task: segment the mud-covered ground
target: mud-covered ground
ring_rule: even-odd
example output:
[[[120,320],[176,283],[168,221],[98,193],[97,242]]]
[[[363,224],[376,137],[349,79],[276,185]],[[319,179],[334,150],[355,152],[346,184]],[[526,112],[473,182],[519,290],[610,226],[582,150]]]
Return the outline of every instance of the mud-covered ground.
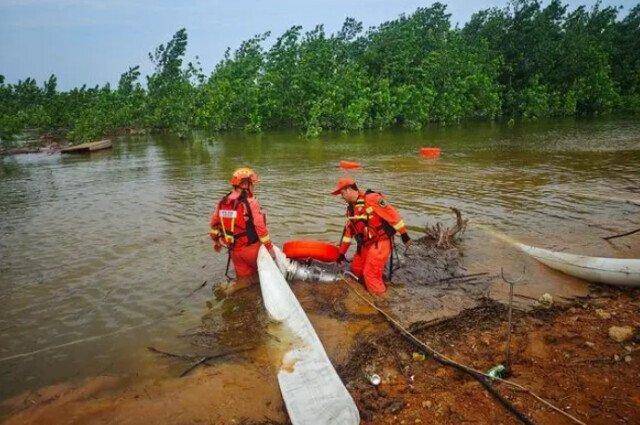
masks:
[[[514,328],[511,345],[512,358],[510,378],[588,424],[640,423],[640,291],[624,291],[612,289],[571,303],[554,304],[551,308],[536,308],[527,312],[517,311],[514,316]],[[139,383],[124,386],[117,378],[99,377],[76,384],[59,385],[27,393],[8,402],[13,413],[7,419],[7,424],[70,423],[185,423],[287,424],[287,418],[275,381],[276,367],[249,369],[232,356],[229,363],[204,365],[185,377]],[[335,346],[327,347],[340,375],[355,400],[365,424],[466,423],[518,423],[478,383],[468,376],[427,357],[423,359],[420,353],[376,314],[368,310],[375,327],[366,332],[358,331],[355,344],[343,355],[335,355]],[[489,302],[447,320],[415,332],[420,339],[456,361],[484,370],[504,361],[506,310],[503,305]],[[528,395],[498,384],[498,390],[532,420],[540,424],[561,424],[570,422]],[[612,326],[630,326],[634,332],[623,342],[613,341],[608,332]],[[319,334],[327,335],[318,316],[312,315],[312,320]],[[381,375],[382,383],[376,387],[366,377],[373,373]],[[307,296],[305,308],[319,303]],[[329,308],[325,317],[340,314]],[[261,381],[261,385],[251,387],[251,380]],[[361,315],[367,314],[366,307],[360,306]]]
[[[30,391],[1,404],[8,424],[71,423],[145,423],[284,424],[288,421],[276,378],[283,354],[291,342],[290,336],[266,319],[258,286],[221,300],[212,297],[204,304],[201,325],[177,335],[187,348],[182,358],[154,352],[157,368],[166,368],[166,378],[147,380],[102,376]],[[541,307],[535,298],[516,303],[512,341],[512,379],[588,423],[640,423],[640,336],[640,291],[603,290],[595,288],[591,296],[570,301],[556,295],[552,306]],[[514,419],[472,378],[422,355],[393,329],[381,315],[355,294],[356,282],[327,284],[296,282],[290,285],[323,342],[327,352],[357,404],[364,423],[515,423]],[[440,251],[424,240],[418,240],[406,255],[400,247],[399,263],[386,295],[370,298],[433,348],[460,362],[484,371],[504,360],[507,308],[487,295],[500,278],[481,271],[467,272],[461,253],[455,249]],[[548,424],[565,423],[566,419],[530,397],[499,384],[498,390],[536,423]],[[608,333],[610,326],[630,326],[633,332],[623,343],[612,340]],[[374,387],[369,380],[371,373],[381,375],[382,383]],[[195,365],[184,377],[179,376]]]
[[[528,312],[516,312],[511,343],[511,379],[526,387],[577,418],[589,424],[640,423],[640,291],[625,291],[612,289],[569,304],[555,305],[551,308],[537,308]],[[418,349],[410,344],[395,331],[390,330],[376,339],[363,341],[339,370],[355,399],[365,423],[379,424],[448,423],[518,423],[515,419],[499,405],[477,381],[465,374],[429,358],[423,359]],[[484,371],[504,361],[505,337],[507,331],[506,308],[502,304],[488,303],[449,320],[417,332],[418,338],[454,360]],[[559,424],[572,422],[530,396],[497,383],[498,390],[537,424]],[[611,326],[630,327],[634,331],[625,341],[617,342],[608,334]],[[376,387],[369,382],[367,376],[373,373],[382,376],[382,383]]]
[[[396,248],[398,255],[392,276],[393,283],[389,286],[385,298],[385,306],[403,325],[408,326],[431,321],[435,319],[458,314],[463,310],[476,307],[487,297],[490,286],[495,277],[484,271],[471,273],[464,267],[463,252],[457,248],[443,249],[436,248],[433,241],[424,237],[414,241],[413,245],[407,250],[399,243]]]

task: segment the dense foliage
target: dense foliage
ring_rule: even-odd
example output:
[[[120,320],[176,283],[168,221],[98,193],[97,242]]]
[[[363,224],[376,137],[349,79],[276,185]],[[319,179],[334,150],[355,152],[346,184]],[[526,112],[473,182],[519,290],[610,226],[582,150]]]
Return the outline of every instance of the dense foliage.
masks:
[[[337,33],[328,35],[321,25],[307,32],[295,25],[267,46],[270,33],[260,34],[242,43],[233,53],[229,50],[207,78],[196,63],[183,64],[187,45],[186,29],[179,30],[168,43],[159,45],[148,57],[156,67],[143,88],[139,81],[140,73],[136,65],[122,75],[116,89],[109,86],[58,91],[54,75],[40,87],[32,78],[8,85],[0,75],[0,138],[8,139],[28,127],[44,132],[56,132],[74,141],[90,140],[123,128],[147,128],[185,134],[190,129],[259,131],[278,128],[296,128],[312,137],[327,129],[352,130],[398,126],[417,129],[430,122],[447,123],[470,119],[522,118],[533,119],[550,116],[576,116],[620,112],[640,113],[640,3],[622,17],[618,8],[597,6],[570,10],[558,0],[543,4],[536,0],[514,0],[507,8],[480,10],[461,28],[452,26],[444,4],[437,3],[364,31],[361,23],[349,17]]]

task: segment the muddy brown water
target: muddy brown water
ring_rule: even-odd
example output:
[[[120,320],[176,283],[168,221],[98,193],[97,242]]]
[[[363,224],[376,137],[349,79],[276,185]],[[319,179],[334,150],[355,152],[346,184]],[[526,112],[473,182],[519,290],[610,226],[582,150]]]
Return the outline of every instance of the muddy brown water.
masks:
[[[640,226],[640,206],[598,199],[598,195],[640,198],[640,120],[630,118],[583,121],[549,121],[509,126],[498,124],[472,124],[449,128],[432,128],[419,133],[397,131],[351,135],[330,135],[309,142],[292,133],[211,136],[197,135],[187,142],[164,136],[139,136],[116,139],[113,150],[78,156],[37,154],[0,158],[0,400],[48,385],[104,375],[125,377],[130,382],[175,376],[185,365],[167,361],[145,350],[150,345],[173,351],[193,351],[192,341],[177,336],[212,319],[219,322],[244,304],[212,300],[210,287],[223,279],[226,257],[213,253],[206,235],[211,205],[228,190],[228,176],[237,166],[252,165],[262,176],[257,195],[265,208],[272,237],[278,244],[291,238],[304,237],[338,241],[345,206],[327,192],[344,172],[336,167],[340,160],[360,161],[364,168],[350,172],[363,186],[383,191],[401,211],[415,236],[427,221],[454,219],[442,206],[457,206],[471,222],[462,244],[467,272],[498,273],[501,267],[515,276],[526,264],[527,278],[516,290],[534,298],[545,292],[564,297],[585,294],[586,284],[542,267],[491,235],[495,229],[521,241],[553,249],[600,256],[640,258],[640,238],[636,235],[607,244],[600,237]],[[352,319],[312,311],[321,292],[306,287],[296,289],[331,357],[338,361],[346,356],[351,336],[371,327],[365,311],[350,305]],[[260,350],[231,359],[226,370],[237,389],[256,387],[256,376],[268,374],[271,357]],[[425,305],[422,320],[458,312],[466,301],[457,296],[440,297]],[[260,326],[238,332],[237,338],[263,348],[273,343]],[[438,161],[420,159],[418,151],[421,146],[441,146],[443,153]],[[488,290],[492,296],[503,299],[506,287],[496,279]],[[270,375],[266,398],[278,398],[274,377]],[[185,297],[207,279],[207,288]]]

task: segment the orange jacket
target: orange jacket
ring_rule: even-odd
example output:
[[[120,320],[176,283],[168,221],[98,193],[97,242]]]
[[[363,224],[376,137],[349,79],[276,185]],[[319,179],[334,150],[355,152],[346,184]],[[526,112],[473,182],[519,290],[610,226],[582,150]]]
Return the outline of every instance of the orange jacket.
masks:
[[[407,230],[404,222],[398,211],[394,207],[387,203],[382,195],[376,192],[368,191],[366,192],[361,192],[355,203],[347,206],[347,221],[344,228],[339,250],[341,254],[346,253],[354,237],[358,239],[364,243],[373,242],[381,238],[391,238],[397,231],[401,234],[406,234]]]
[[[228,245],[234,244],[234,246],[245,245],[253,241],[248,241],[248,235],[252,229],[248,229],[252,224],[259,241],[268,246],[270,245],[270,238],[266,223],[266,218],[257,199],[252,194],[248,193],[245,202],[240,199],[241,192],[234,190],[226,196],[217,204],[210,221],[210,235],[213,240]],[[224,203],[225,199],[231,202],[237,201],[237,218],[233,221],[233,225],[229,226],[228,221],[220,214],[220,206]],[[234,237],[225,239],[225,235]],[[247,205],[249,209],[247,212]]]

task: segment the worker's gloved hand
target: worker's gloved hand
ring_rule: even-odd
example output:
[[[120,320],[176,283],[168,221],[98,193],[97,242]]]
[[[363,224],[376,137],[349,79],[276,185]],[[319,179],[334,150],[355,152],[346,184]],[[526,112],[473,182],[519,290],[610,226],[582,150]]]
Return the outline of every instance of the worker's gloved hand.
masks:
[[[408,234],[409,233],[403,233],[401,236],[402,241],[405,246],[408,247],[412,244],[412,240]]]
[[[216,253],[219,253],[221,251],[222,247],[222,246],[217,239],[213,244],[213,248]]]
[[[345,254],[341,253],[338,257],[336,261],[337,264],[342,265],[346,260]]]

